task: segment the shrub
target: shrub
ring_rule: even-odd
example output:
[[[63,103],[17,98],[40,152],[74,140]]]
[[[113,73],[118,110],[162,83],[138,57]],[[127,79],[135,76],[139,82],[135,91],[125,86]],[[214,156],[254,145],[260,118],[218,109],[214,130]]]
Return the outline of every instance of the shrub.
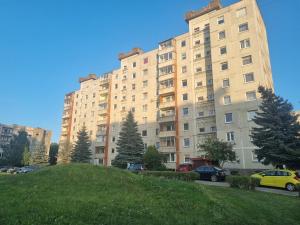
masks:
[[[226,180],[230,185],[230,187],[235,188],[250,190],[254,190],[255,188],[255,187],[259,186],[260,182],[260,180],[259,178],[255,178],[247,176],[229,176],[225,178],[227,179]]]
[[[234,175],[240,175],[239,171],[235,170],[229,172],[231,173],[229,174]]]
[[[296,187],[297,192],[298,190],[299,195],[298,195],[300,198],[300,184],[297,184]]]
[[[185,181],[193,181],[198,179],[199,177],[199,175],[198,174],[194,172],[190,172],[182,173],[170,171],[144,171],[142,174],[146,176],[153,176],[160,177],[168,179],[182,180]]]

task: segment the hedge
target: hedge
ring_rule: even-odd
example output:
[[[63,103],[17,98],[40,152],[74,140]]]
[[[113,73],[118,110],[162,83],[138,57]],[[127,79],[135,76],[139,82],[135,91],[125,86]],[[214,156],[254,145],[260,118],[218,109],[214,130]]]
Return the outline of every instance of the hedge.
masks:
[[[254,190],[255,188],[255,187],[259,186],[260,182],[260,180],[259,178],[255,178],[248,176],[228,176],[227,178],[226,176],[226,181],[229,183],[230,187],[235,188],[250,190]]]
[[[182,172],[164,171],[144,171],[143,170],[142,175],[149,176],[161,177],[162,178],[171,179],[187,181],[193,181],[199,179],[199,174],[195,172]]]

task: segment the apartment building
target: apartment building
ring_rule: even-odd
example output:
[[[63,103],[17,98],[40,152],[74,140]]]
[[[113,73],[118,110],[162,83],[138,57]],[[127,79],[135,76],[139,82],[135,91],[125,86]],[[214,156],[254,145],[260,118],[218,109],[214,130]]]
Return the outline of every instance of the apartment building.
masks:
[[[116,144],[122,123],[129,111],[133,112],[146,147],[150,145],[154,145],[167,156],[166,166],[174,168],[181,163],[188,162],[193,158],[204,156],[198,145],[211,135],[232,143],[238,158],[236,162],[224,165],[233,168],[265,168],[257,161],[249,135],[251,129],[254,125],[252,119],[258,109],[260,98],[257,88],[262,85],[273,89],[272,76],[266,30],[260,11],[255,0],[242,0],[223,8],[218,0],[214,0],[207,7],[186,13],[185,19],[188,26],[188,32],[161,42],[156,49],[146,52],[139,48],[133,48],[131,52],[119,54],[120,68],[100,76],[92,75],[80,79],[80,89],[65,96],[65,108],[63,120],[61,141],[68,140],[74,143],[78,130],[86,126],[92,141],[93,163],[98,164],[110,165],[116,154]]]
[[[16,125],[10,125],[0,124],[0,158],[4,157],[3,156],[3,148],[8,145],[14,136],[14,135],[18,135],[19,131],[23,130],[27,132],[30,145],[29,147],[30,151],[34,151],[36,147],[37,148],[41,146],[39,145],[44,145],[47,153],[48,155],[49,153],[51,141],[52,133],[51,131],[40,128],[35,128],[26,126]]]

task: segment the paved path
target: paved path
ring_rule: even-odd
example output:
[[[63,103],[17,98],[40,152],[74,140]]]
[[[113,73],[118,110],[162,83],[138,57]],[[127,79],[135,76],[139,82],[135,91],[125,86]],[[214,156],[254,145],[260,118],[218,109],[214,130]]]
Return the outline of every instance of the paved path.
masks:
[[[256,187],[256,189],[255,190],[263,192],[273,193],[275,194],[279,194],[283,195],[296,197],[298,196],[298,192],[290,192],[285,190],[279,189],[270,188],[262,187]],[[209,181],[197,180],[196,183],[205,185],[214,186],[225,187],[229,187],[229,184],[225,182],[213,182]]]

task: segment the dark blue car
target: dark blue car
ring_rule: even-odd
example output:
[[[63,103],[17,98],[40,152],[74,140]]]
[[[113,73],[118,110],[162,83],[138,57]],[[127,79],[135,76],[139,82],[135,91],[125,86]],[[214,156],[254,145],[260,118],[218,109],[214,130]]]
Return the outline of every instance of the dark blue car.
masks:
[[[128,167],[127,169],[132,172],[142,172],[144,169],[143,164],[139,164],[131,163]]]
[[[225,179],[225,171],[222,169],[212,165],[210,166],[202,166],[198,167],[195,171],[196,172],[200,175],[200,179],[203,180],[209,180],[213,182],[222,181],[226,180]]]

